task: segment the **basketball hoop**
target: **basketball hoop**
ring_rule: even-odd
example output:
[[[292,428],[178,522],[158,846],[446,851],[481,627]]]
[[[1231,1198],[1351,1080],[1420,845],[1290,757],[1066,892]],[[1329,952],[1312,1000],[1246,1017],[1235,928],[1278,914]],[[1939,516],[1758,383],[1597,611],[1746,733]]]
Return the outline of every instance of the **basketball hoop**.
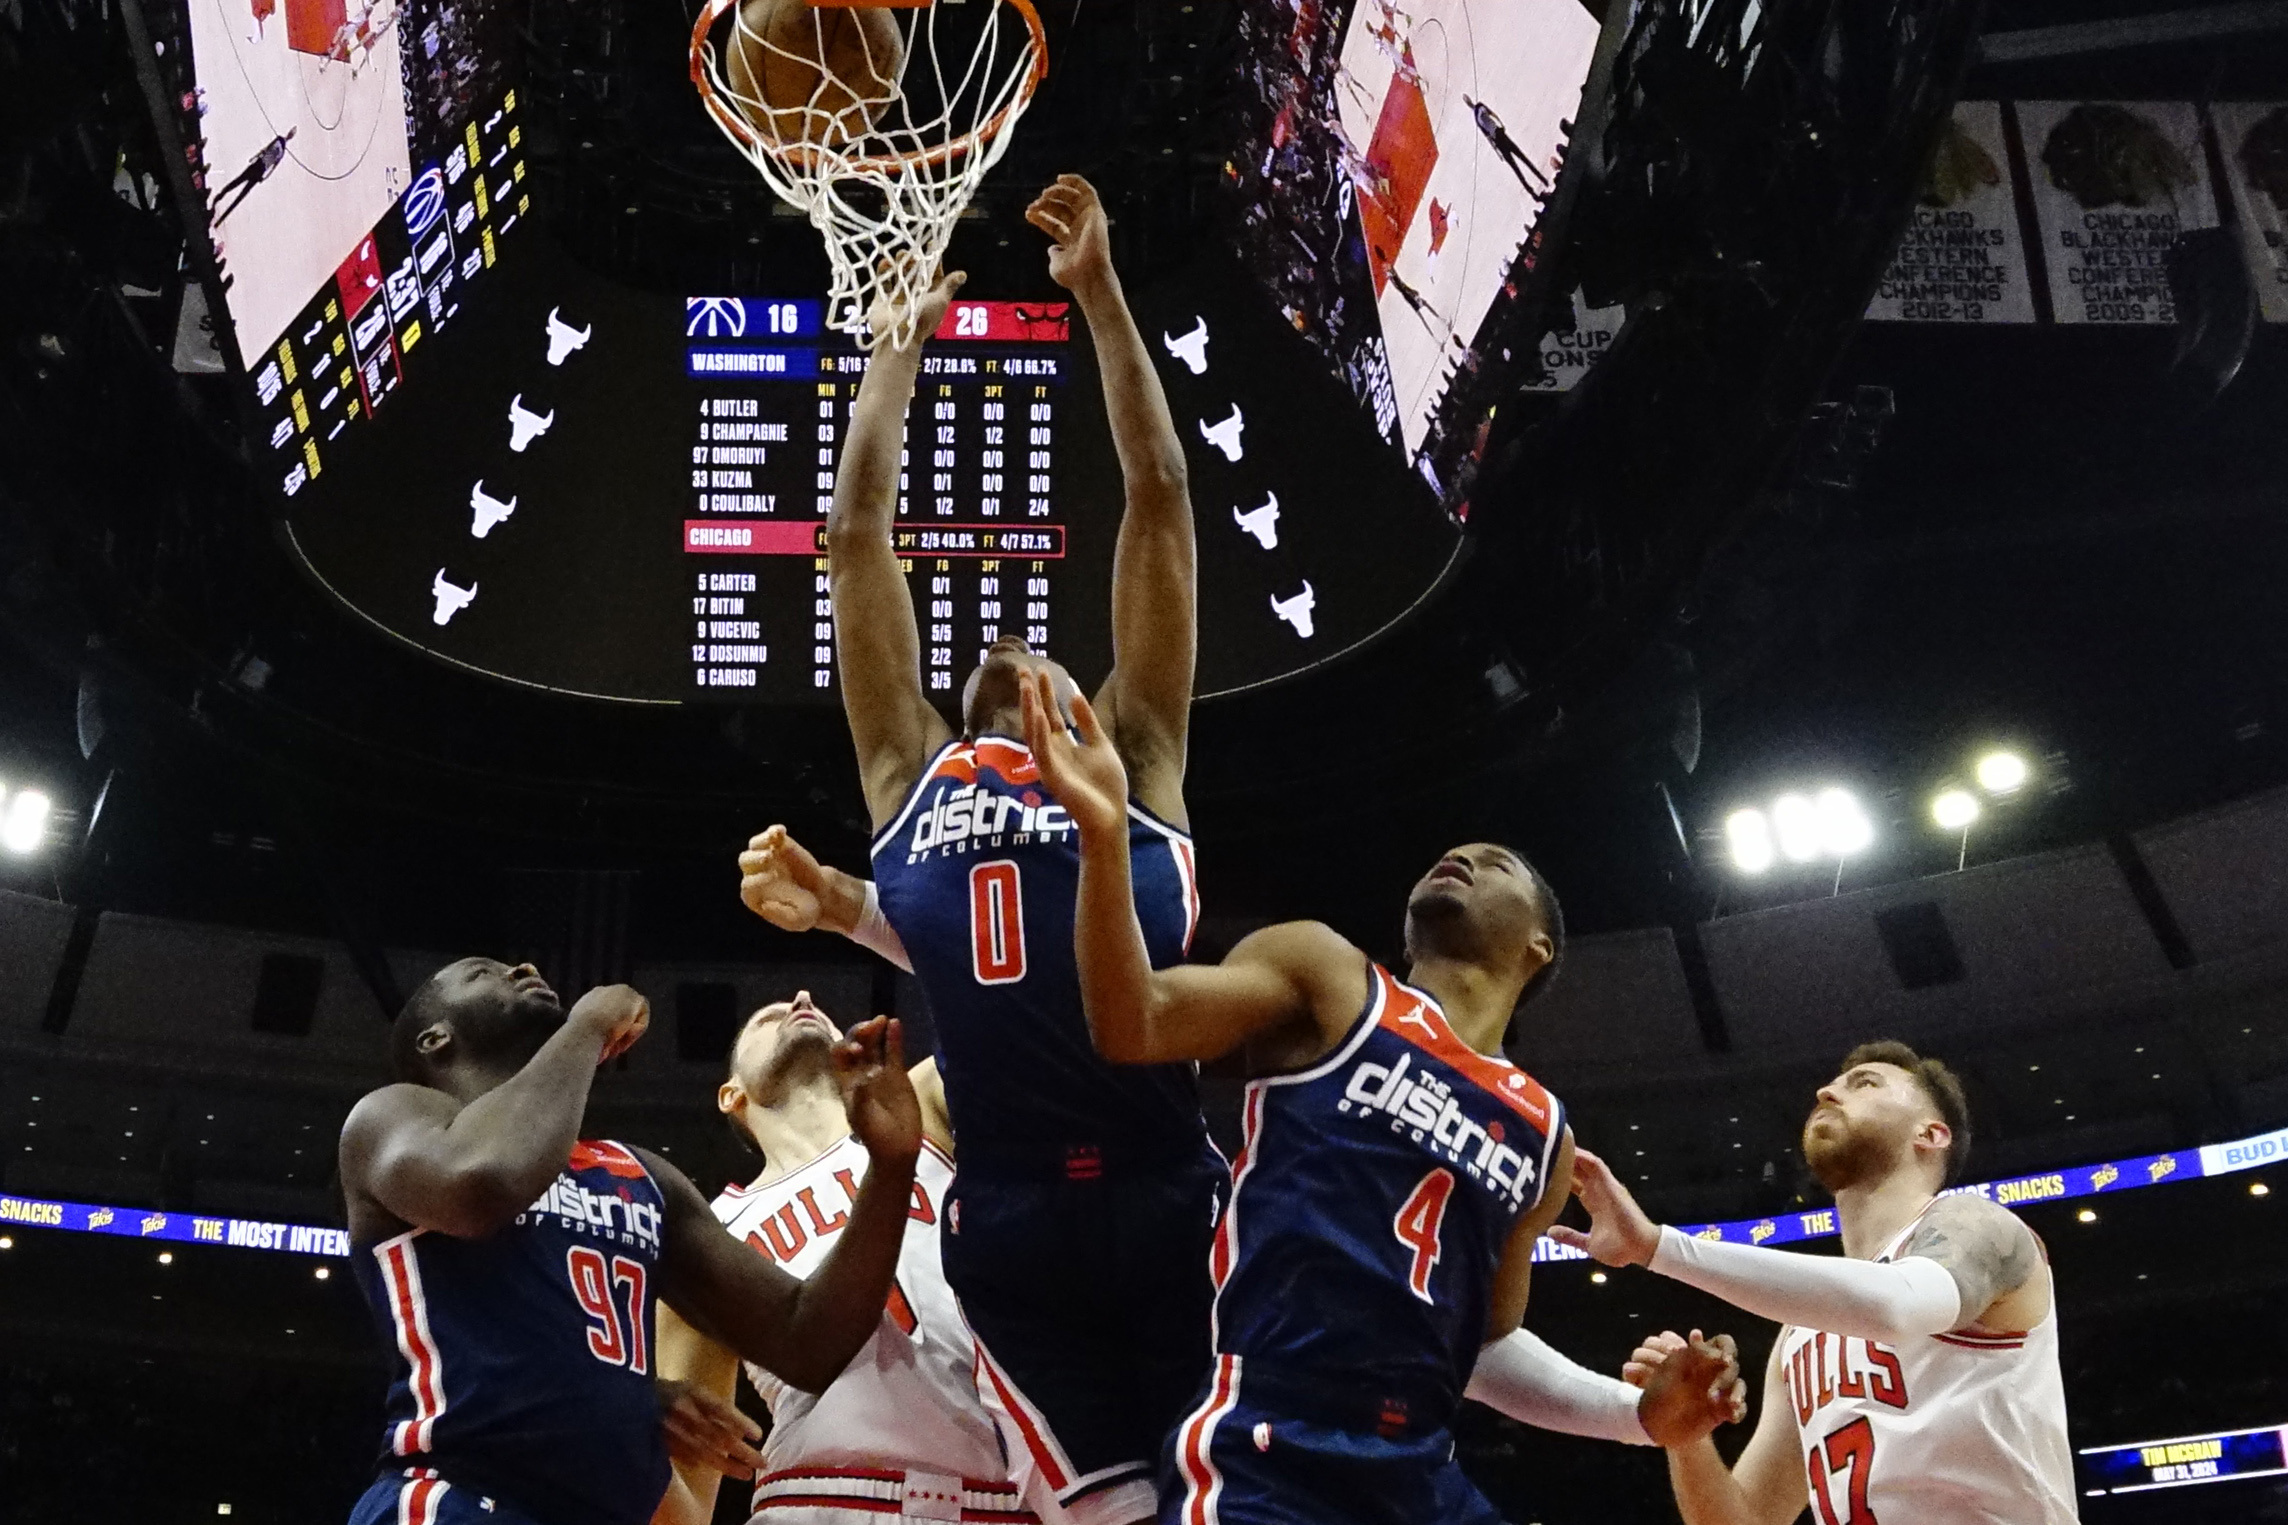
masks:
[[[863,8],[894,19],[900,46],[895,59],[881,58],[862,28],[836,20],[836,39],[855,37],[864,63],[845,79],[828,65],[841,40],[829,48],[826,17],[849,18],[854,0],[806,0],[809,12],[775,42],[751,26],[739,0],[707,0],[692,33],[689,70],[709,114],[782,200],[804,213],[823,237],[832,268],[826,323],[832,328],[857,335],[878,296],[896,313],[895,343],[910,344],[918,302],[929,290],[957,220],[1007,146],[1009,131],[1029,105],[1048,67],[1045,31],[1031,0],[875,0]],[[758,64],[807,71],[804,99],[766,99]]]

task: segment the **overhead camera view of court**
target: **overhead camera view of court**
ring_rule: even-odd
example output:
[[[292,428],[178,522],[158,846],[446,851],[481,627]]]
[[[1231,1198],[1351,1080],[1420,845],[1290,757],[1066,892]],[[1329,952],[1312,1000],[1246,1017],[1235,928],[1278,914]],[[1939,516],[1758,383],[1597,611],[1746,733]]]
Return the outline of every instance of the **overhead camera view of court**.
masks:
[[[2288,1525],[2288,122],[2288,3],[2245,0],[0,0],[0,1525],[2077,1525]]]

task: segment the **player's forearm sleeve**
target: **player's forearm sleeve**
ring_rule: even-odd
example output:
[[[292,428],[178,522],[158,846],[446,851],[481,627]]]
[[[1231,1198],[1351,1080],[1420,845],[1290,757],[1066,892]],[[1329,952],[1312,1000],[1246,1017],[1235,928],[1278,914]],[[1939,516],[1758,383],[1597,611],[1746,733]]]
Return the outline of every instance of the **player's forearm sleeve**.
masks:
[[[864,886],[864,904],[856,922],[847,935],[853,942],[874,952],[902,970],[912,973],[910,959],[900,939],[881,911],[878,889],[873,881],[867,880]]]
[[[1639,1419],[1640,1391],[1620,1380],[1588,1370],[1559,1353],[1530,1332],[1521,1329],[1482,1348],[1465,1395],[1516,1420],[1545,1430],[1636,1445],[1654,1445]]]
[[[1947,1332],[1961,1323],[1960,1292],[1951,1273],[1935,1261],[1918,1256],[1887,1264],[1825,1257],[1692,1238],[1666,1226],[1648,1268],[1712,1294],[1748,1312],[1780,1322],[1845,1336],[1892,1341]]]

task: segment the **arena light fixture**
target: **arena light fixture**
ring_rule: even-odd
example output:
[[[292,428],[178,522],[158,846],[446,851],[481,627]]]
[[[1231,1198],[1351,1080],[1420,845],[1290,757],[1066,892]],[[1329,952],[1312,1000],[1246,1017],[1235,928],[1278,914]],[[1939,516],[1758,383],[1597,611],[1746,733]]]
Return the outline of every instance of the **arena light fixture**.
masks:
[[[2094,1209],[2085,1207],[2079,1210],[2076,1215],[2078,1221],[2085,1224],[2097,1222],[2097,1215]]]
[[[0,847],[18,855],[28,855],[38,850],[46,838],[51,802],[46,794],[34,789],[19,789],[11,793],[0,792]]]
[[[1963,831],[1975,822],[1983,811],[1977,798],[1967,790],[1949,789],[1938,794],[1931,802],[1931,814],[1934,821],[1941,829],[1949,831]]]
[[[2269,1186],[2264,1182],[2260,1180],[2251,1183],[2249,1190],[2250,1195],[2254,1197],[2264,1197],[2269,1195]]]
[[[1822,834],[1818,807],[1810,797],[1800,793],[1790,792],[1776,799],[1771,813],[1780,853],[1793,863],[1808,863],[1821,856]]]
[[[2028,765],[2020,755],[2006,750],[1995,750],[1980,758],[1975,767],[1975,776],[1980,788],[1993,795],[1999,796],[2013,793],[2024,785],[2029,775]]]
[[[1847,858],[1870,847],[1874,838],[1873,826],[1857,799],[1847,790],[1836,786],[1821,790],[1814,803],[1819,832],[1819,845],[1824,854],[1840,859]]]
[[[1776,857],[1770,821],[1760,809],[1741,809],[1733,812],[1725,822],[1725,834],[1735,867],[1747,874],[1760,874],[1770,867]]]

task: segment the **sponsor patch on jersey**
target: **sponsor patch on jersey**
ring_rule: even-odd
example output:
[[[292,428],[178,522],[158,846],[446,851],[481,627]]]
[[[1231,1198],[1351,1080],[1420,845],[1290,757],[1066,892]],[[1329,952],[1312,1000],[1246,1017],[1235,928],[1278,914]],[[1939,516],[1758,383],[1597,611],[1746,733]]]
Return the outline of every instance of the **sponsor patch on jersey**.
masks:
[[[1413,1053],[1401,1053],[1394,1065],[1361,1060],[1349,1071],[1338,1112],[1378,1121],[1462,1169],[1464,1173],[1506,1195],[1514,1206],[1523,1205],[1537,1193],[1537,1163],[1505,1142],[1500,1122],[1484,1127],[1467,1116],[1455,1096],[1453,1084],[1435,1072],[1415,1064]]]
[[[969,783],[943,791],[929,807],[914,814],[907,848],[909,864],[934,851],[961,851],[973,846],[1023,845],[1038,841],[1066,841],[1076,829],[1062,807],[1027,790],[1031,800],[1004,794]]]
[[[661,1245],[662,1211],[656,1203],[638,1201],[627,1195],[609,1195],[590,1190],[568,1173],[561,1175],[520,1217],[520,1222],[542,1215],[553,1216],[571,1230],[628,1245],[639,1245],[656,1253]]]

